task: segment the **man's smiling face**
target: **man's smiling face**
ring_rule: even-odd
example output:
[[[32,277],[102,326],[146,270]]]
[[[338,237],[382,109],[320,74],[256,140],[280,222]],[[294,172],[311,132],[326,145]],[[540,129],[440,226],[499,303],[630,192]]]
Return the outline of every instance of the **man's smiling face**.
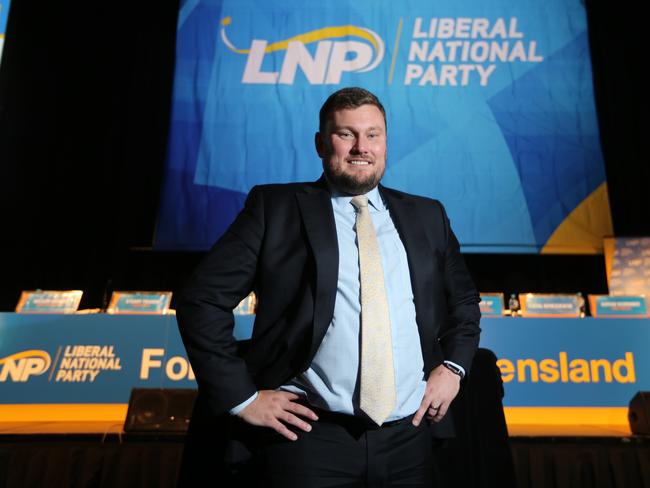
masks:
[[[333,112],[327,124],[324,133],[316,133],[316,149],[323,162],[323,168],[328,181],[342,192],[353,195],[364,194],[377,186],[385,171],[387,146],[386,141],[386,126],[383,114],[378,107],[370,104],[351,109],[342,109]]]

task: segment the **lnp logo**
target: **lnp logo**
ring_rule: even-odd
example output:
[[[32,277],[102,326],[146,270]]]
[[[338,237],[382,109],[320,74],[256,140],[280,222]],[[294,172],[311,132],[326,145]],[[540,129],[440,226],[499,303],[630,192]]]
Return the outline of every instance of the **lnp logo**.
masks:
[[[250,49],[238,49],[229,40],[226,34],[226,27],[233,22],[229,16],[221,21],[221,38],[227,47],[235,53],[248,55],[241,83],[272,84],[293,84],[297,69],[301,69],[310,84],[339,84],[343,72],[369,72],[380,64],[384,55],[384,42],[375,32],[368,29],[351,25],[327,27],[303,33],[290,38],[269,44],[267,40],[252,39]],[[265,55],[286,50],[279,72],[261,70]],[[316,48],[313,57],[305,45],[316,42]],[[328,39],[344,39],[348,40],[334,41]],[[350,40],[356,38],[361,40]]]
[[[49,368],[51,364],[51,360],[50,356],[46,351],[40,350],[25,350],[0,359],[0,381],[6,381],[9,376],[13,382],[25,382],[33,375],[40,375],[46,372]]]

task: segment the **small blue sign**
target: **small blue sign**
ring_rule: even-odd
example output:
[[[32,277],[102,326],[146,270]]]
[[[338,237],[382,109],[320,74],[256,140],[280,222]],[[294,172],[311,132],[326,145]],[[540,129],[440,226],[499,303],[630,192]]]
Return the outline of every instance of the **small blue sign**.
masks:
[[[110,305],[107,312],[117,314],[163,314],[168,311],[171,299],[171,292],[127,292],[115,291],[112,296]]]
[[[67,314],[74,313],[78,308],[83,292],[79,290],[63,291],[47,291],[38,290],[34,291],[23,291],[16,309],[20,313],[36,313]]]
[[[647,305],[644,296],[621,296],[599,295],[590,295],[590,304],[592,316],[601,317],[641,317],[648,316]]]
[[[584,299],[578,295],[564,295],[534,294],[529,293],[519,295],[521,303],[522,311],[522,315],[528,317],[580,317],[581,308],[584,306]]]
[[[504,313],[504,307],[503,294],[499,293],[480,293],[481,301],[479,304],[482,317],[491,316],[502,316]]]

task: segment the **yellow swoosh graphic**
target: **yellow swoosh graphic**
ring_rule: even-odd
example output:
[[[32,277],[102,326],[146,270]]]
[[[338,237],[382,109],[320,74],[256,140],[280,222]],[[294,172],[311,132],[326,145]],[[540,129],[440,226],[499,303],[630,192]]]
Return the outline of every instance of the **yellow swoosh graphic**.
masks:
[[[42,370],[44,371],[48,369],[50,365],[51,361],[50,355],[46,351],[38,350],[26,350],[14,354],[0,359],[0,365],[8,361],[13,360],[17,360],[29,357],[38,357],[44,360],[47,366]]]
[[[376,39],[368,31],[353,25],[327,27],[311,31],[280,41],[270,44],[265,48],[265,53],[269,53],[277,51],[286,50],[290,42],[300,42],[307,44],[321,40],[331,38],[339,38],[351,36],[356,36],[365,39],[373,45],[376,51],[380,49]],[[250,49],[238,49],[228,42],[226,44],[229,49],[240,54],[246,54],[250,53]],[[230,17],[226,17],[221,22],[224,27],[231,23]]]

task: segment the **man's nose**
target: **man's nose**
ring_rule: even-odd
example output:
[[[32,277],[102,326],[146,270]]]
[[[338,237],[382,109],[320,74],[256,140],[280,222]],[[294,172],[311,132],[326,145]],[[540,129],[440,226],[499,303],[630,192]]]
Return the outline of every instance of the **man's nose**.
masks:
[[[360,135],[355,139],[355,143],[351,149],[352,154],[364,154],[368,152],[368,138],[362,135]]]

